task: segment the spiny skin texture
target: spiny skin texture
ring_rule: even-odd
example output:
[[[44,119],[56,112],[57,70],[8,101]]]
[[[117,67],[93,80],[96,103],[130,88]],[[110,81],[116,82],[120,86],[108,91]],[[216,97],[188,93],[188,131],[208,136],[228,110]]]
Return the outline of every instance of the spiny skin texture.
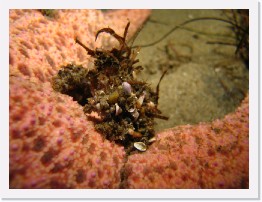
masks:
[[[90,48],[100,47],[111,48],[119,43],[106,33],[95,42],[95,34],[98,30],[108,26],[117,32],[123,34],[125,26],[129,18],[131,23],[129,30],[128,37],[132,36],[150,14],[149,10],[126,10],[112,11],[106,14],[96,10],[59,10],[54,18],[48,18],[42,15],[39,11],[33,10],[10,10],[10,23],[9,21],[10,29],[9,33],[10,39],[9,57],[10,63],[10,74],[15,75],[38,78],[40,82],[50,81],[53,75],[55,75],[61,66],[73,62],[77,64],[83,63],[85,67],[88,64],[92,65],[90,58],[82,47],[75,43],[75,36]]]
[[[236,112],[228,115],[223,120],[216,120],[211,123],[201,123],[197,125],[186,125],[167,130],[157,135],[158,139],[144,154],[137,154],[130,156],[125,166],[125,174],[127,179],[125,183],[126,188],[249,188],[249,151],[248,147],[249,133],[249,129],[248,118],[249,114],[248,97],[246,97]]]
[[[116,32],[123,32],[128,18],[132,19],[129,36],[140,26],[148,16],[151,11],[145,10],[119,11],[112,12],[107,15],[95,10],[68,10],[58,11],[54,19],[45,18],[40,12],[33,10],[10,10],[10,113],[10,188],[116,188],[120,187],[121,175],[120,170],[123,166],[125,153],[123,148],[104,139],[95,130],[92,122],[87,120],[82,108],[68,96],[55,92],[49,82],[63,64],[72,61],[78,64],[82,62],[91,64],[85,51],[74,42],[74,36],[78,37],[90,47],[94,46],[95,33],[99,29],[109,26],[114,28]],[[114,45],[115,41],[107,35],[97,40],[96,46],[102,46]]]
[[[122,167],[125,154],[124,149],[102,138],[94,129],[92,122],[87,122],[82,109],[71,97],[55,93],[49,83],[41,84],[22,78],[12,76],[10,79],[10,188],[118,188],[120,181],[120,170]]]
[[[111,47],[118,43],[109,36],[103,35],[94,44],[94,37],[97,30],[109,26],[117,33],[122,34],[128,18],[132,22],[129,31],[129,37],[136,31],[151,12],[146,10],[118,11],[112,11],[106,14],[93,10],[68,10],[58,11],[57,16],[50,19],[43,16],[40,12],[31,10],[10,10],[10,121],[10,188],[163,188],[237,188],[248,187],[248,96],[236,112],[210,124],[201,124],[194,126],[183,126],[167,130],[158,134],[159,138],[145,153],[129,155],[128,164],[124,165],[125,154],[123,148],[102,138],[94,129],[93,122],[87,121],[81,107],[68,96],[53,91],[49,83],[51,79],[63,65],[73,61],[77,64],[84,63],[89,69],[93,63],[82,48],[75,44],[74,37],[76,36],[90,48],[101,47]],[[121,174],[124,179],[121,183]]]

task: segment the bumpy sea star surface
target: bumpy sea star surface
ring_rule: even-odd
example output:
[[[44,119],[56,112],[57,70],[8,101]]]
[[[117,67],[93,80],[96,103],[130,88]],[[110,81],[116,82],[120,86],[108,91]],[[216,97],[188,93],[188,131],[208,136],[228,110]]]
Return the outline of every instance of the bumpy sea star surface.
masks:
[[[248,98],[247,96],[241,105],[234,113],[226,115],[224,119],[216,120],[211,123],[200,123],[197,125],[186,125],[177,127],[173,129],[169,129],[159,134],[157,142],[151,146],[147,152],[142,154],[137,154],[130,156],[125,166],[125,170],[127,177],[126,186],[130,188],[248,188],[249,184],[249,163],[248,137],[249,131],[249,125],[247,121],[249,115]]]
[[[126,10],[110,11],[106,13],[96,10],[69,10],[57,11],[53,17],[47,17],[37,10],[10,10],[10,107],[10,188],[171,188],[248,188],[248,96],[234,114],[227,115],[224,119],[214,121],[210,123],[201,123],[195,126],[182,126],[159,133],[156,142],[144,153],[134,154],[127,157],[123,147],[105,139],[95,130],[92,122],[88,121],[81,107],[71,97],[55,92],[50,85],[51,78],[57,73],[61,66],[73,62],[80,64],[88,68],[92,68],[92,62],[83,49],[75,44],[75,36],[85,43],[90,47],[112,47],[118,43],[109,36],[103,36],[94,44],[94,36],[97,30],[108,26],[121,35],[129,18],[131,25],[129,31],[130,38],[151,13],[147,10]]]

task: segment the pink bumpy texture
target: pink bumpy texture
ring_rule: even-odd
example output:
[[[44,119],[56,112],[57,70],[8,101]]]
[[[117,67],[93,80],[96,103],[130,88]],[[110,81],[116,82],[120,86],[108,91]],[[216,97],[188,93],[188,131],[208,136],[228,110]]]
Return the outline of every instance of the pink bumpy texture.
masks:
[[[10,188],[87,188],[115,188],[119,187],[120,179],[120,171],[123,165],[123,161],[125,154],[124,149],[102,138],[94,129],[92,122],[87,122],[85,116],[81,107],[68,96],[55,93],[52,89],[49,83],[42,84],[36,83],[27,79],[16,77],[10,77]]]
[[[149,16],[150,10],[120,10],[103,13],[97,10],[69,10],[57,11],[55,19],[45,17],[37,10],[10,10],[10,52],[9,56],[10,64],[10,161],[10,188],[152,188],[248,188],[248,96],[243,102],[236,112],[227,116],[222,120],[217,120],[211,123],[201,124],[194,126],[182,126],[159,133],[157,140],[146,152],[129,156],[127,162],[123,147],[103,139],[101,135],[95,131],[93,123],[87,120],[82,108],[68,96],[53,91],[49,81],[57,72],[61,66],[70,62],[81,63],[88,68],[92,68],[92,61],[83,49],[73,41],[76,36],[90,48],[100,47],[109,48],[117,45],[116,40],[106,34],[101,35],[95,44],[94,37],[97,30],[108,26],[115,30],[117,34],[122,34],[128,18],[131,22],[128,37],[132,36]]]
[[[126,25],[129,19],[131,23],[128,34],[128,37],[132,36],[135,32],[149,16],[150,10],[123,10],[111,11],[105,14],[97,10],[61,10],[57,11],[54,19],[43,16],[39,11],[33,10],[10,10],[9,16],[10,36],[9,58],[10,66],[10,73],[25,77],[34,77],[38,79],[42,82],[49,81],[57,72],[61,66],[73,62],[77,64],[83,63],[85,67],[88,64],[92,64],[90,58],[82,47],[74,42],[76,37],[90,48],[101,47],[110,49],[119,43],[109,34],[104,34],[98,37],[97,42],[95,42],[95,35],[98,30],[107,27],[114,29],[116,33],[123,34]]]
[[[221,120],[216,120],[211,123],[201,123],[195,126],[189,125],[180,126],[175,128],[164,131],[158,135],[158,140],[145,153],[133,155],[129,157],[128,161],[125,165],[125,174],[127,178],[125,186],[129,188],[248,188],[249,184],[249,148],[248,150],[249,129],[248,118],[249,114],[248,95],[234,114],[230,114]]]

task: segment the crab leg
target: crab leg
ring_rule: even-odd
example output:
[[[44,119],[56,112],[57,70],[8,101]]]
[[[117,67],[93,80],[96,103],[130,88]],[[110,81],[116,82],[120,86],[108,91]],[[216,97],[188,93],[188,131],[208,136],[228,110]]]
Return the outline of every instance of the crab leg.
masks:
[[[95,56],[95,52],[87,47],[80,41],[76,38],[75,37],[75,42],[79,44],[81,46],[87,51],[88,55]]]
[[[167,70],[165,70],[162,75],[157,85],[156,90],[157,100],[156,101],[156,105],[158,105],[159,95],[159,89],[161,81],[166,73],[167,73]]]
[[[110,28],[104,28],[98,31],[96,34],[95,40],[96,40],[99,34],[103,32],[105,32],[111,35],[117,39],[121,46],[121,50],[123,50],[123,49],[127,51],[127,54],[128,58],[131,52],[130,49],[125,42],[125,37],[126,37],[128,28],[130,23],[128,23],[125,29],[124,36],[124,37],[122,37],[117,34],[116,34],[114,30]]]
[[[128,29],[130,25],[130,22],[128,22],[125,28],[124,35],[123,36],[125,42],[127,34],[128,33]]]

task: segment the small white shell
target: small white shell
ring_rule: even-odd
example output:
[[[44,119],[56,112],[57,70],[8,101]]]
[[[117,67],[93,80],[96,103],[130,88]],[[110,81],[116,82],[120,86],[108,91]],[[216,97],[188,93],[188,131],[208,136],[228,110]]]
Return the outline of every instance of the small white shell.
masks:
[[[155,137],[152,138],[147,141],[150,143],[151,143],[157,140],[156,139]]]
[[[116,102],[115,104],[116,108],[115,115],[117,116],[122,113],[122,110]]]
[[[139,109],[142,105],[146,94],[146,91],[143,91],[142,95],[138,98],[137,102],[137,106]]]
[[[139,114],[137,110],[136,110],[132,113],[132,117],[133,116],[135,120],[137,120],[139,116]]]
[[[134,146],[137,150],[142,151],[146,151],[147,150],[147,146],[142,142],[134,142]]]
[[[103,90],[99,90],[101,91],[98,91],[99,95],[103,95],[101,96],[105,95],[105,92]]]
[[[128,112],[133,113],[135,110],[135,108],[130,108],[128,111]]]
[[[139,116],[139,114],[136,108],[132,108],[128,110],[134,118],[136,121]]]
[[[151,101],[147,103],[148,107],[153,108],[155,107],[155,104]]]
[[[137,75],[135,71],[132,71],[132,75],[135,79],[137,76]]]
[[[101,107],[100,103],[98,103],[97,102],[96,107],[99,111],[101,108]]]
[[[131,85],[127,82],[123,82],[122,85],[124,93],[128,95],[131,95],[132,90]]]

